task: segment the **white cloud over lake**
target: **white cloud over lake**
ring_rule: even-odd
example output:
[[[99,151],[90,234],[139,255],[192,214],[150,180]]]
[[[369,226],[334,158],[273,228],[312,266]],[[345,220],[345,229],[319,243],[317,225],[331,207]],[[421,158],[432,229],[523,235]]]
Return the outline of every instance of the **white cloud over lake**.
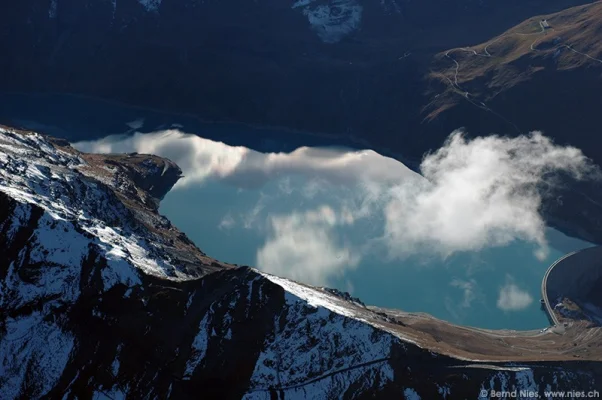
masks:
[[[227,214],[223,217],[218,226],[219,229],[225,230],[230,229],[235,225],[235,221],[233,217],[229,212],[228,214]]]
[[[455,278],[450,284],[451,286],[462,290],[463,294],[463,299],[460,305],[463,308],[469,308],[472,304],[473,301],[477,298],[478,290],[477,282],[473,279],[467,280],[462,280]]]
[[[578,149],[556,145],[539,132],[515,138],[491,136],[469,140],[460,131],[452,133],[443,147],[424,157],[420,167],[422,177],[397,161],[372,151],[345,151],[302,147],[290,153],[261,153],[242,147],[230,146],[173,130],[153,133],[109,137],[98,141],[74,144],[80,150],[92,152],[127,152],[150,153],[170,158],[181,167],[185,176],[175,189],[202,184],[211,179],[242,188],[261,188],[270,182],[277,182],[282,201],[289,201],[297,190],[309,203],[322,200],[327,203],[273,212],[267,209],[263,198],[240,223],[248,228],[261,225],[265,227],[266,241],[257,252],[257,265],[269,272],[320,285],[354,267],[372,251],[384,252],[391,259],[401,259],[418,254],[428,254],[445,258],[457,252],[476,251],[489,247],[506,245],[515,240],[523,240],[537,244],[536,256],[545,258],[549,249],[545,239],[545,225],[540,212],[542,198],[552,194],[547,185],[544,191],[542,182],[550,182],[554,174],[561,173],[580,179],[593,174],[593,167]],[[376,225],[369,236],[363,235],[364,243],[346,241],[339,228],[358,229],[368,219]],[[519,294],[513,287],[504,292],[503,306],[510,307],[521,302]],[[306,181],[300,189],[291,183],[292,176],[302,176]],[[236,218],[226,215],[221,228],[233,227]]]
[[[421,164],[421,172],[426,179],[415,185],[399,185],[391,189],[391,198],[385,208],[386,218],[385,236],[392,245],[391,250],[395,257],[411,253],[436,250],[445,256],[458,251],[475,251],[485,247],[505,245],[516,239],[531,241],[540,245],[538,256],[543,257],[547,254],[547,245],[545,241],[545,224],[539,212],[543,195],[540,191],[540,186],[550,173],[564,172],[578,179],[592,172],[592,167],[581,151],[575,148],[556,146],[550,140],[539,133],[513,138],[493,136],[468,140],[460,133],[453,133],[443,147],[431,154],[426,156]]]
[[[446,310],[458,321],[462,321],[471,311],[470,309],[475,301],[483,301],[483,295],[475,279],[464,279],[454,278],[449,285],[454,288],[461,291],[462,295],[458,301],[456,297],[448,296],[445,297],[444,302]]]
[[[521,289],[514,283],[512,278],[508,277],[506,284],[500,288],[499,294],[497,302],[497,307],[504,311],[520,311],[530,306],[533,301],[532,296],[526,291]]]

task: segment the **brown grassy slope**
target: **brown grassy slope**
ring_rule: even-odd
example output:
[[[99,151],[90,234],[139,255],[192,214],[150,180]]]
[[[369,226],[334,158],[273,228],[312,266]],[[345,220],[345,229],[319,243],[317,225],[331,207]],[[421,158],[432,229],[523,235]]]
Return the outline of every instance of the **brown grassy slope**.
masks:
[[[553,14],[533,17],[484,43],[478,45],[451,49],[436,56],[429,78],[444,84],[446,88],[427,107],[427,119],[434,119],[441,113],[457,104],[468,92],[468,97],[478,103],[490,101],[500,94],[522,83],[528,82],[539,73],[572,71],[594,67],[602,67],[602,1],[591,4],[575,7]],[[549,27],[543,29],[541,20],[547,20]]]

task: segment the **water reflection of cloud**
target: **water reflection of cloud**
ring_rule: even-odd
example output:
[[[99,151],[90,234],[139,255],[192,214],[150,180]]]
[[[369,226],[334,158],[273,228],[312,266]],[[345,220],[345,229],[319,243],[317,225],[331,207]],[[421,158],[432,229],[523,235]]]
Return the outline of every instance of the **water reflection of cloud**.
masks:
[[[287,210],[280,207],[277,216],[267,208],[265,197],[242,219],[243,226],[250,228],[262,222],[268,228],[266,242],[257,252],[257,265],[272,272],[314,283],[324,283],[347,268],[352,268],[371,251],[383,248],[390,259],[398,259],[417,254],[431,254],[446,257],[457,252],[474,251],[493,246],[504,246],[515,240],[524,240],[538,244],[537,256],[545,258],[548,250],[544,222],[539,212],[543,197],[552,193],[540,191],[541,182],[558,171],[580,179],[590,176],[594,169],[579,149],[556,145],[540,133],[514,138],[491,136],[469,140],[460,132],[454,132],[442,148],[424,157],[420,176],[399,162],[371,151],[339,151],[328,149],[300,148],[290,153],[261,153],[242,147],[230,146],[173,130],[154,133],[114,136],[97,141],[76,143],[80,150],[95,152],[133,152],[157,154],[172,159],[183,169],[185,177],[177,186],[201,185],[211,178],[241,188],[259,188],[278,180],[279,202],[298,192],[312,205],[302,210],[291,207]],[[358,243],[344,243],[339,228],[347,224],[347,229],[359,229],[358,221],[368,219],[380,225]],[[291,186],[291,176],[304,176],[303,188]],[[231,226],[236,222],[228,220],[225,224]],[[314,204],[326,199],[328,204]]]
[[[339,240],[334,230],[336,226],[348,224],[350,221],[343,216],[338,214],[330,207],[324,205],[314,210],[310,210],[303,213],[295,212],[288,215],[269,217],[270,229],[265,245],[257,251],[257,264],[264,270],[277,275],[286,276],[311,284],[320,285],[325,283],[325,279],[337,276],[342,276],[346,270],[356,268],[361,258],[353,246]]]
[[[302,147],[290,153],[261,153],[242,147],[235,147],[183,133],[177,130],[168,130],[155,133],[111,136],[95,141],[74,143],[82,151],[107,153],[124,152],[135,152],[161,155],[177,162],[184,171],[185,177],[179,182],[179,186],[201,183],[208,179],[216,178],[239,187],[251,188],[260,187],[269,181],[285,175],[303,175],[309,178],[317,178],[331,183],[344,185],[362,180],[384,182],[399,182],[418,175],[394,159],[382,156],[371,150],[345,152],[340,150]]]
[[[235,221],[233,217],[229,212],[228,214],[227,214],[223,217],[218,226],[219,229],[226,230],[233,228],[235,224]]]

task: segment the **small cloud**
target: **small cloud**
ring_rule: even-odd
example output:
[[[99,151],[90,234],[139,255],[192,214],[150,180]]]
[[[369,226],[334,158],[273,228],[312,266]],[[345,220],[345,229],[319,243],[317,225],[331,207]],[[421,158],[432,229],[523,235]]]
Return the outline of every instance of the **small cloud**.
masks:
[[[261,192],[260,197],[258,201],[253,208],[242,217],[243,221],[243,225],[245,229],[251,229],[255,227],[259,219],[261,212],[265,209],[267,200],[271,196],[268,196]]]
[[[144,118],[140,118],[126,123],[127,126],[133,130],[137,130],[143,127],[144,125]]]
[[[286,177],[280,180],[279,179],[278,186],[279,190],[284,194],[288,195],[292,195],[293,189],[291,185],[291,181],[290,177]]]
[[[463,290],[463,301],[459,305],[463,308],[469,308],[474,300],[476,299],[478,290],[476,281],[473,279],[466,281],[458,279],[455,279],[449,284],[453,287],[459,288],[459,289]]]
[[[315,198],[319,194],[325,192],[328,188],[328,184],[324,180],[317,178],[312,178],[302,187],[301,194],[307,199],[311,199]]]
[[[508,277],[505,285],[500,288],[499,296],[497,302],[497,307],[505,311],[518,311],[527,308],[533,301],[532,296],[527,292],[519,288],[513,281],[511,277]]]
[[[227,213],[222,219],[218,225],[218,229],[222,230],[226,230],[230,229],[234,227],[235,223],[234,219],[230,213]]]
[[[461,302],[450,296],[446,296],[444,301],[445,307],[447,310],[457,322],[463,321],[469,312],[468,310],[476,299],[482,298],[482,294],[475,279],[464,280],[455,278],[450,282],[450,286],[462,290]]]

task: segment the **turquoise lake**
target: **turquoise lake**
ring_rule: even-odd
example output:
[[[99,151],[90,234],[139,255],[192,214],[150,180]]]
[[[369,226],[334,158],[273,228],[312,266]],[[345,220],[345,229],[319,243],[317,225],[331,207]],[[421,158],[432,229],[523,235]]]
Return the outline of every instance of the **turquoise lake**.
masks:
[[[404,260],[393,261],[372,253],[354,268],[347,269],[339,276],[333,275],[326,285],[350,292],[367,304],[418,312],[425,312],[454,323],[484,328],[499,329],[536,329],[548,326],[547,318],[540,308],[541,280],[548,266],[567,252],[589,246],[589,244],[566,236],[553,229],[547,229],[547,236],[552,248],[544,260],[534,257],[535,245],[519,241],[506,246],[486,249],[475,253],[471,252],[455,254],[445,259],[427,254],[414,255]],[[240,190],[218,182],[212,182],[200,187],[174,190],[162,201],[161,212],[188,235],[206,253],[220,260],[241,265],[257,265],[257,252],[266,244],[266,220],[275,213],[282,214],[288,211],[314,209],[320,204],[328,204],[331,197],[337,197],[336,191],[320,195],[308,200],[302,196],[283,194],[279,188],[280,182],[274,182],[259,190]],[[500,288],[510,279],[531,296],[532,302],[525,308],[518,311],[502,311],[497,306]],[[364,221],[358,226],[338,228],[339,237],[358,246],[365,244],[365,238],[374,235],[380,224],[376,217]],[[256,227],[244,227],[244,216],[252,215],[260,201],[263,205],[255,217]],[[223,220],[231,215],[235,221],[229,228],[223,227]],[[287,275],[285,269],[279,273]]]
[[[389,256],[391,242],[383,243],[383,228],[388,223],[383,214],[386,204],[374,201],[367,212],[358,215],[371,191],[365,184],[346,179],[353,174],[332,175],[346,170],[330,168],[329,157],[335,160],[347,151],[344,146],[351,145],[322,137],[288,132],[284,141],[282,132],[233,124],[207,124],[189,117],[164,114],[96,100],[69,96],[48,95],[0,94],[0,123],[12,123],[75,141],[99,139],[113,134],[126,134],[116,139],[111,151],[133,151],[130,145],[120,145],[119,141],[135,132],[151,132],[171,128],[209,139],[243,147],[233,147],[208,141],[201,142],[204,159],[182,166],[185,176],[193,176],[204,168],[213,172],[208,177],[175,187],[163,200],[160,211],[182,230],[208,255],[226,262],[260,267],[273,273],[350,292],[367,304],[416,312],[425,312],[454,323],[491,329],[540,329],[549,325],[546,316],[540,309],[541,280],[548,266],[565,253],[592,245],[547,228],[545,233],[549,248],[545,257],[535,257],[539,245],[532,242],[518,239],[501,246],[486,246],[476,251],[455,251],[444,256],[427,248],[409,252],[402,257]],[[313,154],[310,160],[324,166],[317,169],[304,164],[291,167],[255,170],[254,157],[264,163],[265,154],[275,152],[286,155],[300,146],[327,147],[326,152]],[[238,174],[234,180],[229,174],[229,162],[241,155],[249,158],[246,146],[260,151],[252,154],[247,174]],[[178,138],[174,137],[171,144],[156,147],[158,152],[177,161]],[[140,137],[134,150],[155,147],[148,137]],[[516,300],[509,305],[501,300],[504,293]],[[322,179],[323,170],[337,179]],[[388,160],[389,171],[395,171],[394,161]],[[223,155],[214,166],[216,151]]]

